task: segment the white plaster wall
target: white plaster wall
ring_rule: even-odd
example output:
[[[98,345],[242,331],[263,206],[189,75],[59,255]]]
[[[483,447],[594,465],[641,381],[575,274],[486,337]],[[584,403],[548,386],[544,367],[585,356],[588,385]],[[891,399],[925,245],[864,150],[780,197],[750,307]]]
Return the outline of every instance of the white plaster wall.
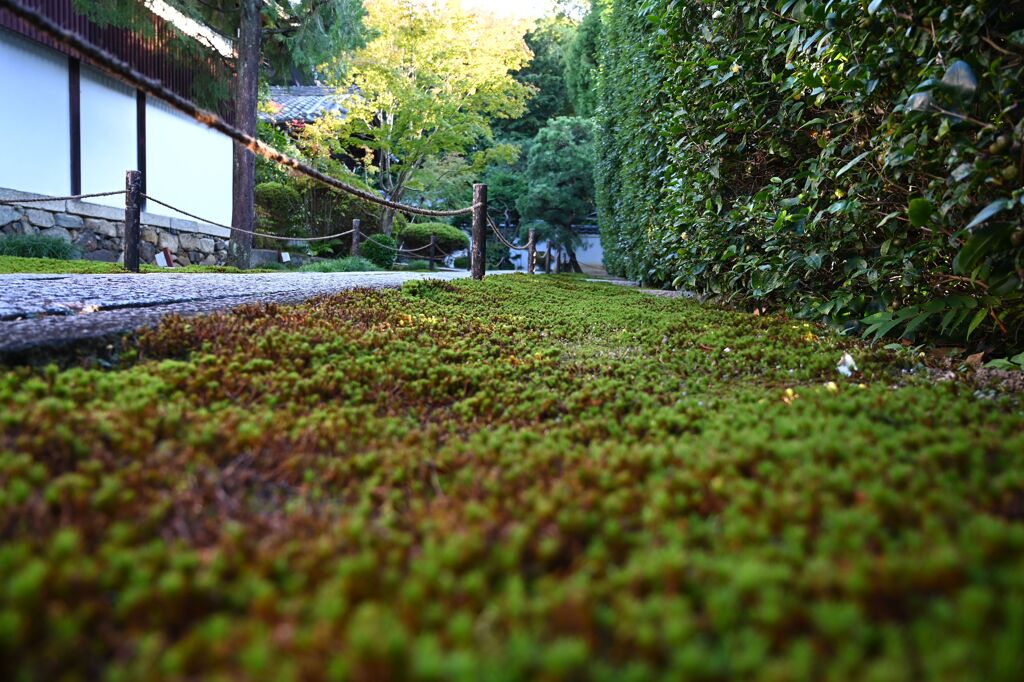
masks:
[[[581,248],[576,251],[577,260],[582,267],[603,268],[603,249],[598,235],[587,235],[582,238],[583,244]]]
[[[124,189],[126,171],[137,169],[136,96],[132,88],[86,65],[81,66],[81,131],[82,193],[101,192]],[[123,195],[90,199],[96,203],[124,207]]]
[[[209,220],[224,224],[231,223],[232,157],[232,143],[230,139],[178,113],[158,100],[148,97],[146,107],[147,175],[147,194]],[[151,202],[147,207],[148,212],[176,217],[185,217]]]
[[[582,245],[576,251],[577,261],[586,274],[599,274],[604,272],[603,257],[603,249],[598,235],[585,235],[581,237]],[[537,248],[538,252],[545,252],[549,247],[547,242],[539,242]],[[517,270],[526,270],[525,259],[517,265]],[[552,271],[554,267],[554,261],[552,261]]]
[[[5,29],[0,29],[0,187],[56,196],[70,194],[70,135],[67,57],[15,35]]]

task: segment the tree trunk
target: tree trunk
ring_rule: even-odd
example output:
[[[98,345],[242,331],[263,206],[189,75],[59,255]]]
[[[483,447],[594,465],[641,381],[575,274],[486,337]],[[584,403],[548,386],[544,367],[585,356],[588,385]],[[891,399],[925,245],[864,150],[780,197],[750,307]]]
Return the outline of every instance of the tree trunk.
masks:
[[[261,43],[261,31],[260,0],[240,0],[240,15],[234,93],[235,126],[253,137],[256,133],[259,66]],[[252,151],[236,142],[233,149],[232,229],[228,249],[228,263],[243,269],[250,267],[253,236],[247,232],[253,232],[255,215],[254,200],[255,172],[255,157]]]
[[[393,231],[393,226],[396,215],[396,211],[393,209],[384,207],[382,215],[381,226],[384,235],[391,236]]]
[[[570,247],[567,247],[568,265],[571,272],[578,273],[583,273],[582,269],[578,262],[575,250]]]

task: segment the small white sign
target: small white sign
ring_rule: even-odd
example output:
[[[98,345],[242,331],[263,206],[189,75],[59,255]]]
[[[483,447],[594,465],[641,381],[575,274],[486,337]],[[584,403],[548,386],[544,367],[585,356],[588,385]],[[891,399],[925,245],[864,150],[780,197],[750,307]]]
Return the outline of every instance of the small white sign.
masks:
[[[291,262],[291,258],[289,252],[279,252],[279,258],[281,263],[287,263]]]
[[[167,258],[163,251],[158,251],[155,255],[155,261],[158,266],[164,268],[172,267],[168,262]]]

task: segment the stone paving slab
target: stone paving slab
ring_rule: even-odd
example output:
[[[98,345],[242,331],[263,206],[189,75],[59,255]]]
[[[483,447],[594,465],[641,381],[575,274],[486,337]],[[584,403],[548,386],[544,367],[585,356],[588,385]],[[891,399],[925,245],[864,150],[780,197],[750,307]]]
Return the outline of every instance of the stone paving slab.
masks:
[[[40,348],[56,348],[91,339],[101,338],[156,324],[160,318],[170,314],[197,315],[249,303],[296,303],[318,296],[361,287],[376,288],[397,287],[408,281],[429,279],[452,280],[469,277],[469,271],[440,271],[434,272],[308,273],[226,274],[182,274],[168,273],[133,275],[0,275],[0,355],[17,353]]]

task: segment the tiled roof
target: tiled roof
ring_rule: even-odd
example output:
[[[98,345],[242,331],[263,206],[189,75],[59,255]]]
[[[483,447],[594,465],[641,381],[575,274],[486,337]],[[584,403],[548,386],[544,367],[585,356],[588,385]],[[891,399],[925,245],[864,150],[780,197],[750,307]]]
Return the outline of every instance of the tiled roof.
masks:
[[[339,95],[335,88],[323,86],[270,86],[269,106],[275,111],[271,114],[261,113],[259,118],[276,123],[299,121],[309,123],[318,119],[326,112],[332,111],[344,116],[347,110],[341,105],[341,100],[351,95]]]

